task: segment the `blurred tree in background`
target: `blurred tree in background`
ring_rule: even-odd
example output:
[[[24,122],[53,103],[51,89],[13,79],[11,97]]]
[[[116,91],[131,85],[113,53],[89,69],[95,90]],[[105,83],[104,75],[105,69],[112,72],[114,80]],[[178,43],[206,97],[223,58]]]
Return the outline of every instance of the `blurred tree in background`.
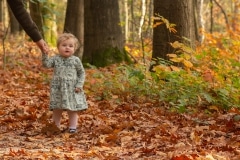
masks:
[[[150,39],[153,43],[153,58],[159,57],[167,59],[166,55],[169,51],[169,42],[181,39],[187,41],[191,47],[204,41],[204,33],[225,32],[239,32],[239,7],[240,2],[232,0],[221,1],[215,0],[200,0],[178,1],[166,1],[160,2],[156,0],[143,0],[139,1],[125,0],[119,0],[114,2],[114,6],[110,5],[101,6],[95,1],[83,1],[65,0],[60,3],[55,0],[31,0],[25,2],[27,8],[48,43],[54,45],[58,33],[67,32],[71,32],[77,36],[82,45],[80,49],[76,55],[80,57],[85,56],[85,61],[93,65],[92,50],[101,50],[103,46],[97,43],[93,44],[94,40],[86,39],[92,33],[96,41],[107,42],[101,41],[111,35],[99,34],[104,32],[111,34],[112,30],[122,38],[111,37],[109,41],[115,41],[113,47],[118,44],[120,50],[126,45],[137,45],[141,48],[143,60],[145,52],[144,47],[146,45],[143,40]],[[0,0],[0,37],[6,33],[15,34],[21,30],[11,14],[9,14],[5,0]],[[110,49],[110,60],[116,52]],[[114,12],[110,13],[110,7],[115,7]],[[103,0],[102,4],[111,3],[107,0]],[[96,6],[103,8],[98,11]],[[115,30],[119,25],[121,30]],[[95,19],[90,25],[91,18]],[[117,17],[112,19],[108,15]],[[105,26],[99,25],[100,21]],[[175,28],[176,34],[172,34]],[[133,57],[131,52],[129,55]],[[104,17],[106,19],[100,19]],[[108,22],[103,21],[108,20]],[[155,24],[153,24],[155,19]]]

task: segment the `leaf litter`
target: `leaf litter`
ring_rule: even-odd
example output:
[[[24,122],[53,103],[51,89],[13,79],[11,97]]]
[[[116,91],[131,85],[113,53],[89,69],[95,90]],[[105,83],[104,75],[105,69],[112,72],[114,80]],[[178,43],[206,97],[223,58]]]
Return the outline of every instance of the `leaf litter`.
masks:
[[[164,106],[153,103],[149,103],[139,102],[138,104],[127,102],[115,103],[119,96],[114,96],[112,100],[100,100],[94,98],[94,93],[88,90],[92,87],[86,86],[89,108],[85,111],[79,113],[79,125],[77,134],[70,134],[66,132],[68,122],[66,113],[63,116],[61,130],[51,123],[51,112],[48,111],[49,79],[51,75],[51,71],[41,67],[40,54],[34,50],[27,54],[23,53],[23,48],[18,55],[9,53],[9,57],[15,60],[8,63],[5,70],[1,69],[0,90],[0,156],[4,159],[37,159],[41,160],[54,159],[64,159],[69,160],[74,159],[109,159],[113,160],[128,159],[146,159],[153,160],[157,159],[166,160],[236,160],[240,159],[240,138],[239,111],[235,109],[227,113],[223,113],[214,110],[209,116],[200,111],[192,114],[171,112]],[[86,80],[92,83],[97,83],[92,76],[87,76]],[[87,75],[91,75],[94,69],[86,69]]]

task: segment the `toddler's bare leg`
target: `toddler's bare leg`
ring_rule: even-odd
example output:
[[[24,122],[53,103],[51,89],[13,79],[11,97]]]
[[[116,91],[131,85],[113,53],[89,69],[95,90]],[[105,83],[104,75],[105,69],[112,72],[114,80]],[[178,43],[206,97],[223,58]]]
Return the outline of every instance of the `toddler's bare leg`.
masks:
[[[53,122],[57,125],[55,126],[60,127],[60,124],[62,116],[63,110],[59,109],[54,109],[53,112]]]
[[[69,121],[69,129],[76,129],[77,128],[78,118],[78,112],[74,111],[68,111]]]

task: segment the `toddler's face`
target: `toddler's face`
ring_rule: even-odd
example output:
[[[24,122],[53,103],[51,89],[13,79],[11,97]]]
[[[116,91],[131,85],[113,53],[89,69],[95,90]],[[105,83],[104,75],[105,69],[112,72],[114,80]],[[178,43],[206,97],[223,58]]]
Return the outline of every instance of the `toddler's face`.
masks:
[[[75,48],[75,44],[73,39],[68,39],[66,40],[65,40],[59,43],[58,50],[60,55],[66,58],[69,57],[74,54]]]

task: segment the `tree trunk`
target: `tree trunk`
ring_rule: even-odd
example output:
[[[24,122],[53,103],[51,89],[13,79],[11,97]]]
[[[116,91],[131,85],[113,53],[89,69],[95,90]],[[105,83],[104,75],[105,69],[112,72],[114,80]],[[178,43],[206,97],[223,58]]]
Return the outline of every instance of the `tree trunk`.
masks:
[[[149,4],[148,8],[149,6],[148,16],[148,20],[147,33],[148,31],[147,37],[149,37],[147,38],[152,37],[152,32],[153,34],[152,27],[152,22],[153,8],[153,0],[149,0]]]
[[[14,35],[18,34],[20,30],[21,27],[17,20],[13,14],[10,8],[8,8],[10,21],[10,33]]]
[[[135,18],[136,20],[134,13],[134,1],[130,1],[131,5],[130,3],[130,24],[129,31],[130,29],[132,43],[134,43],[136,39],[135,36],[136,38],[136,34],[134,34],[136,31],[136,27]]]
[[[238,1],[236,1],[236,3],[235,1],[233,5],[234,9],[233,7],[233,11],[232,15],[233,13],[232,24],[232,29],[234,32],[238,30],[238,28],[240,20],[240,15],[239,17],[240,13],[240,8],[239,10],[240,2]]]
[[[65,18],[64,32],[72,33],[73,34],[78,38],[80,43],[80,48],[74,54],[82,59],[84,47],[83,43],[84,41],[84,0],[68,0],[67,3],[66,17]]]
[[[129,16],[128,13],[129,15],[128,8],[128,1],[126,0],[124,0],[124,4],[125,16],[125,41],[128,42],[129,38]]]
[[[210,30],[209,28],[211,34],[212,32],[213,34],[213,26],[214,22],[213,13],[213,0],[210,0],[210,5],[211,3],[210,8]]]
[[[124,60],[127,60],[127,56],[123,51],[124,46],[122,33],[121,28],[119,24],[120,20],[119,13],[119,8],[118,1],[112,0],[84,0],[85,6],[85,21],[84,25],[85,30],[84,41],[84,48],[83,63],[89,63],[98,67],[106,66],[114,63],[121,62]]]
[[[0,0],[0,23],[2,24],[4,20],[4,17],[3,19],[4,15],[4,1],[2,0]]]
[[[226,28],[228,31],[229,27],[228,17],[227,13],[226,13],[224,8],[218,1],[214,0],[213,0],[217,6],[218,7],[219,7],[224,16],[224,17],[226,24]]]
[[[204,0],[195,0],[195,4],[196,8],[195,6],[196,12],[196,16],[195,16],[197,20],[197,25],[196,25],[199,30],[196,35],[198,40],[198,41],[202,43],[204,41],[205,35],[204,37],[205,26],[205,22],[203,14]]]
[[[29,6],[30,14],[32,18],[32,19],[36,24],[37,25],[39,30],[41,33],[41,34],[43,37],[44,39],[43,23],[43,18],[41,10],[40,2],[37,0],[32,0],[31,2],[30,0]]]
[[[138,33],[139,38],[142,38],[142,30],[145,19],[146,13],[146,0],[142,0],[141,13],[140,23]]]
[[[45,40],[49,43],[53,45],[56,45],[57,30],[56,21],[56,14],[54,13],[55,9],[55,0],[48,0],[41,3],[42,13],[44,17],[43,19],[44,29],[44,34]]]
[[[173,48],[171,47],[169,43],[171,43],[175,41],[179,41],[194,48],[196,39],[195,36],[194,13],[193,8],[193,0],[164,0],[160,1],[158,0],[154,0],[154,14],[158,14],[166,19],[171,23],[176,24],[176,28],[177,32],[176,34],[171,32],[167,29],[166,25],[162,24],[154,28],[153,33],[153,51],[152,58],[157,58],[157,57],[165,59],[168,59],[167,54],[173,52]],[[185,38],[189,39],[189,41],[184,41]],[[154,23],[158,22],[156,21],[156,19]]]

